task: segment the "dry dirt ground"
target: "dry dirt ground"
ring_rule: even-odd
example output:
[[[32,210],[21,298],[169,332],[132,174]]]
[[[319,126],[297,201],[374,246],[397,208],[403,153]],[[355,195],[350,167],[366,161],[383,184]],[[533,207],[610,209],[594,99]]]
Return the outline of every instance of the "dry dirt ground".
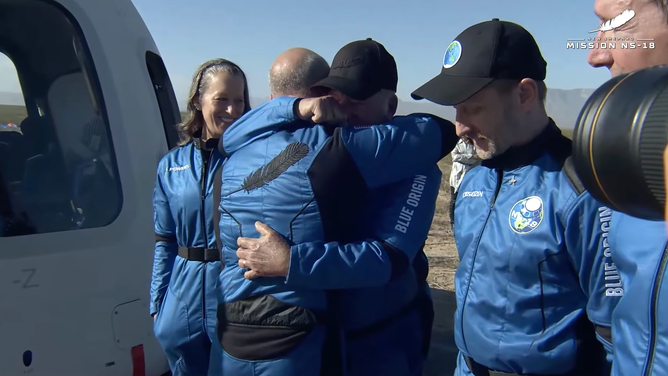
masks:
[[[454,274],[458,264],[458,258],[450,223],[449,212],[450,190],[448,181],[451,167],[451,159],[447,156],[438,164],[443,173],[436,211],[425,249],[430,262],[430,269],[428,280],[431,287],[435,306],[435,317],[430,354],[423,376],[448,376],[452,374],[455,367],[457,350],[454,343],[453,330],[453,321],[455,308],[454,289]]]

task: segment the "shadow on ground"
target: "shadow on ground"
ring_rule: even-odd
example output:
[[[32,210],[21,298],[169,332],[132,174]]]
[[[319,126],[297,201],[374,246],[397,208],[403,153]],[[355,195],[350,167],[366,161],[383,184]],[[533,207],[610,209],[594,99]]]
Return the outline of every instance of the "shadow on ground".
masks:
[[[433,288],[432,292],[434,303],[435,317],[432,334],[431,346],[428,360],[424,368],[423,376],[452,376],[456,365],[457,349],[454,340],[453,327],[454,315],[456,307],[454,292]]]

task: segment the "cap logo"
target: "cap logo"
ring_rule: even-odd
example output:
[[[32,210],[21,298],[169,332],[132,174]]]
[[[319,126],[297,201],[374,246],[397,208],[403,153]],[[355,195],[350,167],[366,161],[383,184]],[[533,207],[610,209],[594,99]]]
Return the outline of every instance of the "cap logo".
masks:
[[[332,67],[332,69],[336,69],[347,68],[363,63],[365,59],[364,58],[364,57],[359,56],[361,57],[356,57],[348,59],[345,60]]]
[[[461,56],[462,52],[462,47],[460,42],[455,40],[449,45],[445,53],[443,60],[443,67],[447,69],[453,67],[459,60]]]

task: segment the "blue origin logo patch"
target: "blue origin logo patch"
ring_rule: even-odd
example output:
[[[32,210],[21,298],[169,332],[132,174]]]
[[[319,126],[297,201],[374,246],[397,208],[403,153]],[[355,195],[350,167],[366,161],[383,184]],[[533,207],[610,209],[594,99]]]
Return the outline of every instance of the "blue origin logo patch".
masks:
[[[536,196],[531,196],[517,202],[510,211],[509,218],[509,223],[512,230],[519,234],[526,234],[531,232],[537,228],[542,222],[544,215],[544,206],[540,197]]]

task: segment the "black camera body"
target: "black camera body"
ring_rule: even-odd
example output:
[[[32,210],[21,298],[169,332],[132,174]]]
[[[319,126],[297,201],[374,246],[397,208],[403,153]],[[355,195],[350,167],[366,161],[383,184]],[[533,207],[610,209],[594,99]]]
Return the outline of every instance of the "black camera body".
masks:
[[[579,115],[573,134],[573,160],[577,174],[590,194],[602,203],[613,209],[635,217],[651,220],[664,220],[665,193],[663,159],[663,152],[668,142],[668,64],[649,68],[614,77],[602,85],[588,98]]]

